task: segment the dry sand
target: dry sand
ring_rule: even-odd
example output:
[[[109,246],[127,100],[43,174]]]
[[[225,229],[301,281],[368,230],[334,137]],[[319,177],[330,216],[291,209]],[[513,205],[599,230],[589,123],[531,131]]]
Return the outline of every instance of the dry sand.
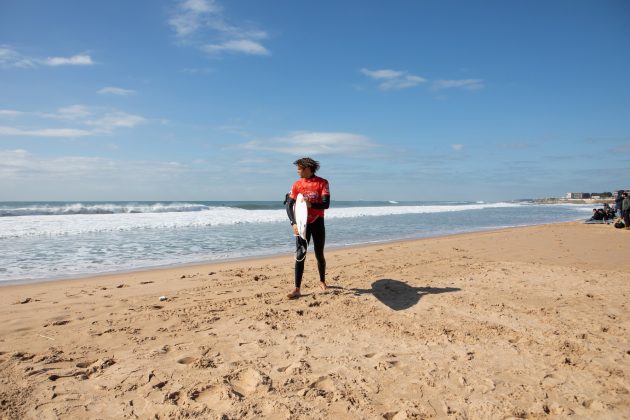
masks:
[[[597,418],[630,418],[629,360],[630,232],[609,226],[571,223],[469,234],[327,252],[330,292],[320,293],[312,253],[308,258],[302,299],[289,302],[284,296],[292,289],[292,256],[153,271],[0,288],[0,417],[10,419],[33,418],[359,418],[363,419],[552,417]]]

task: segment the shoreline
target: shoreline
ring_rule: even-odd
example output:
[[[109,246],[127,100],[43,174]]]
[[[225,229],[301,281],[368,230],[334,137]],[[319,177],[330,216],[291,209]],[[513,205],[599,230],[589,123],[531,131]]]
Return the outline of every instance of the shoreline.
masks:
[[[113,418],[438,418],[452,416],[467,418],[539,417],[620,418],[630,417],[630,313],[627,308],[630,295],[630,232],[607,226],[569,222],[468,233],[327,251],[329,292],[319,292],[316,264],[312,257],[307,260],[301,299],[288,300],[285,295],[293,288],[293,264],[288,256],[4,287],[0,299],[0,417],[10,419],[60,418],[64,419]]]
[[[43,283],[50,283],[70,281],[77,281],[112,276],[154,271],[182,269],[234,263],[252,261],[289,257],[294,254],[292,252],[263,255],[237,257],[213,260],[205,260],[187,263],[179,263],[142,267],[90,274],[86,273],[69,276],[65,275],[43,279],[27,279],[0,281],[0,290],[10,287]],[[572,223],[578,222],[578,220],[570,221],[509,226],[486,228],[481,228],[474,230],[444,234],[440,235],[411,238],[405,238],[354,244],[348,245],[339,245],[327,246],[326,252],[355,248],[359,248],[401,242],[410,242],[461,235],[474,234],[480,232],[486,232],[550,225]]]

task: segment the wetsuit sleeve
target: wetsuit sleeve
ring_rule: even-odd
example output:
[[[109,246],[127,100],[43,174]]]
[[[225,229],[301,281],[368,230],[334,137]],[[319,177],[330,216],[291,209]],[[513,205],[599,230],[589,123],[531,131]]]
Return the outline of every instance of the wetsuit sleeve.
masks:
[[[295,199],[294,199],[289,196],[287,196],[287,198],[285,202],[285,206],[287,214],[291,224],[292,225],[296,223],[295,217],[294,210]]]
[[[326,195],[322,196],[322,202],[320,203],[311,203],[311,208],[318,209],[328,209],[330,205],[330,195]]]

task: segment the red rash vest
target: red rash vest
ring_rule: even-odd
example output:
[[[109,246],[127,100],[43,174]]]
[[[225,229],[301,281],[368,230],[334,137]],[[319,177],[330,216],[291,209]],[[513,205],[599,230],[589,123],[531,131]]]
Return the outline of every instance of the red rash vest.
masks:
[[[329,185],[327,180],[314,175],[309,178],[301,178],[293,184],[290,194],[291,199],[296,200],[297,195],[301,193],[304,197],[308,198],[311,203],[322,203],[322,197],[326,195],[330,196]],[[324,217],[324,209],[316,209],[309,207],[308,212],[307,223],[312,223],[319,217]]]

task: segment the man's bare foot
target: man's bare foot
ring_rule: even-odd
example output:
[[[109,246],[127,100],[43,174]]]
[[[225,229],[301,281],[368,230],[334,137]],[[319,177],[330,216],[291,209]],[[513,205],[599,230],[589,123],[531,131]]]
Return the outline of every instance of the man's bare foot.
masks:
[[[291,299],[296,299],[300,297],[301,296],[300,291],[301,290],[296,288],[295,290],[287,295],[287,298],[293,300]]]
[[[328,289],[328,287],[325,282],[320,282],[320,287],[323,291],[327,291]]]

